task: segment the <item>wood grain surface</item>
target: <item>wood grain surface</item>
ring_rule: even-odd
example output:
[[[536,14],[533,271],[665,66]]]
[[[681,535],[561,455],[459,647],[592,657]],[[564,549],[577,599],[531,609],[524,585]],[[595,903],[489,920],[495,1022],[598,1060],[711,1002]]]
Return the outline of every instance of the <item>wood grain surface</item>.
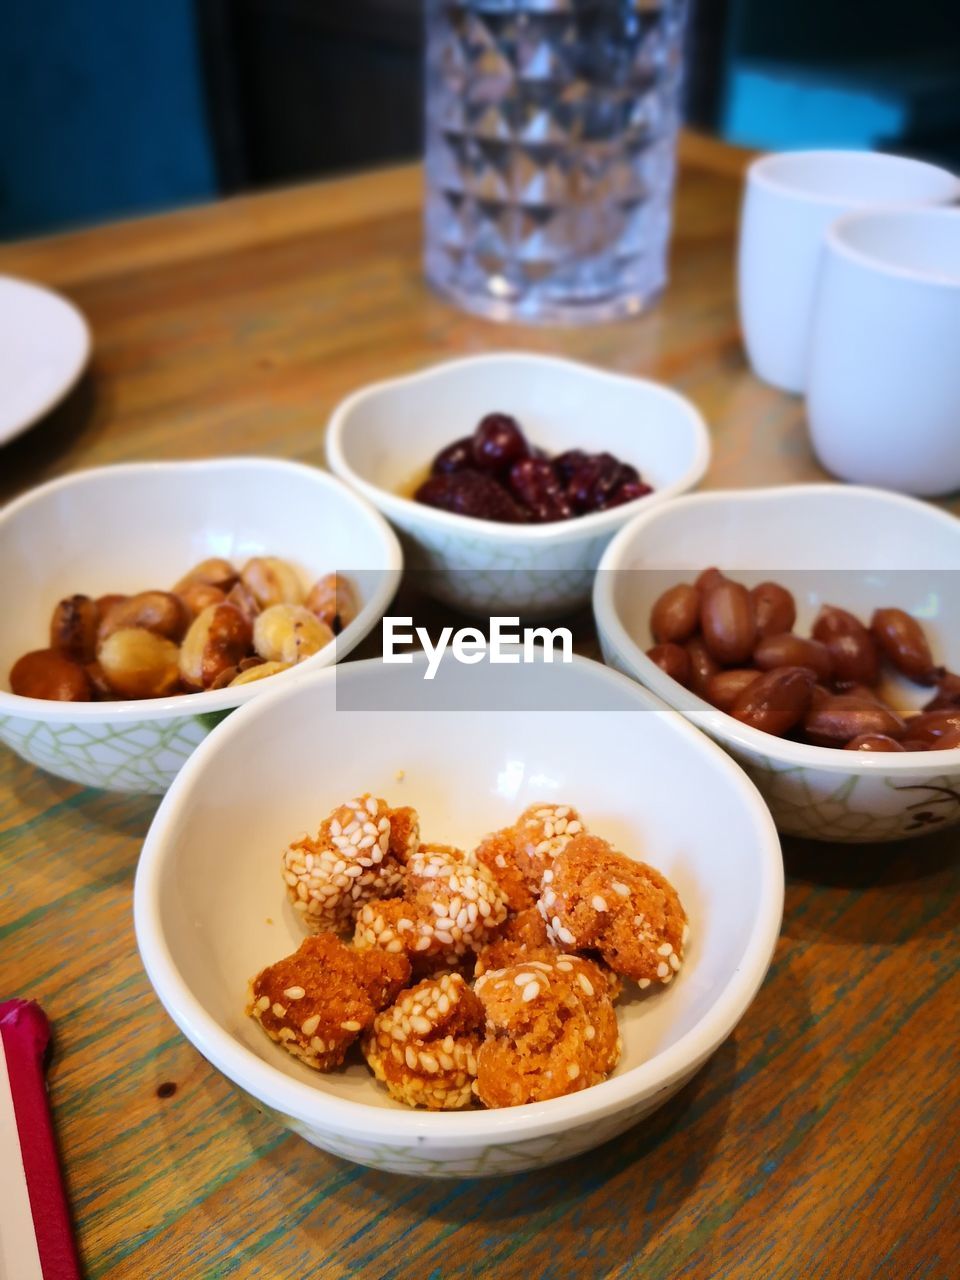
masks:
[[[636,1130],[577,1160],[534,1175],[445,1184],[372,1172],[314,1150],[254,1110],[178,1033],[156,1002],[137,959],[130,914],[133,868],[156,802],[87,791],[38,772],[4,751],[0,764],[0,995],[38,998],[54,1022],[57,1048],[50,1075],[52,1101],[85,1268],[89,1277],[239,1277],[419,1280],[475,1277],[785,1280],[950,1280],[957,1275],[956,1132],[960,1087],[956,1062],[960,872],[955,833],[887,847],[840,848],[788,841],[785,925],[770,975],[742,1024],[688,1087]],[[711,423],[715,448],[709,488],[822,479],[806,440],[802,403],[759,384],[744,368],[732,294],[733,249],[743,155],[699,139],[684,139],[671,284],[660,305],[638,320],[576,332],[500,328],[456,313],[426,290],[420,272],[419,177],[414,169],[391,170],[0,249],[0,271],[29,275],[64,290],[90,317],[95,340],[92,368],[65,404],[0,455],[2,497],[81,466],[122,460],[262,452],[322,463],[324,422],[337,399],[360,384],[454,354],[506,347],[559,351],[627,372],[657,375],[693,398]],[[577,619],[578,648],[592,650],[591,624]]]

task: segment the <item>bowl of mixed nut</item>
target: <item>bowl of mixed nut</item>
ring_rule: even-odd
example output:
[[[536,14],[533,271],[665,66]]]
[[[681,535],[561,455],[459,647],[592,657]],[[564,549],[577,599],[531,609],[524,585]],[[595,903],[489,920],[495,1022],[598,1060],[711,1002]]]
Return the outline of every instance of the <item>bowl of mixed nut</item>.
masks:
[[[418,569],[421,587],[445,602],[470,613],[545,617],[571,611],[589,601],[592,576],[605,546],[636,510],[647,510],[696,485],[709,465],[710,447],[706,425],[694,405],[668,386],[537,353],[490,353],[446,362],[413,374],[364,387],[340,403],[331,419],[326,445],[331,469],[375,505],[403,535],[410,567]]]
[[[633,520],[607,548],[594,588],[594,611],[606,662],[639,680],[721,743],[754,778],[784,833],[840,842],[892,841],[960,824],[960,589],[960,519],[916,500],[878,490],[833,484],[692,495]]]
[[[330,475],[309,466],[261,457],[211,461],[131,464],[88,470],[46,484],[10,504],[0,517],[0,573],[9,598],[19,601],[4,627],[0,655],[0,739],[26,759],[70,781],[117,791],[162,793],[190,752],[229,711],[274,685],[339,661],[377,624],[397,587],[403,559],[395,536],[377,512]]]
[[[687,1082],[746,1013],[772,957],[782,915],[783,871],[776,830],[754,785],[717,746],[634,682],[596,662],[464,665],[445,655],[432,682],[422,654],[409,666],[362,660],[316,674],[241,709],[193,754],[160,805],[142,852],[133,896],[140,955],[160,1001],[197,1050],[279,1122],[325,1150],[379,1169],[435,1178],[509,1174],[572,1157],[641,1122]]]

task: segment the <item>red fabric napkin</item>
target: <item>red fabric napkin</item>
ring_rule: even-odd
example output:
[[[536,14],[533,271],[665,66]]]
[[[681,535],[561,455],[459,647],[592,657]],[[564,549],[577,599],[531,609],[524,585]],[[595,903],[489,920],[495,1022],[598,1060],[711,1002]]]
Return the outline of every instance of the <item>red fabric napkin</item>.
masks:
[[[0,1004],[0,1037],[10,1095],[0,1077],[0,1108],[9,1113],[11,1099],[21,1165],[24,1171],[37,1253],[29,1247],[29,1231],[20,1217],[8,1223],[7,1240],[19,1239],[31,1256],[23,1260],[13,1275],[35,1273],[37,1255],[43,1280],[80,1280],[81,1274],[59,1163],[46,1090],[44,1064],[51,1033],[49,1022],[38,1004],[32,1001],[12,1000]],[[6,1131],[8,1149],[0,1150],[0,1160],[12,1163],[17,1155],[9,1124],[4,1130],[0,1114],[0,1137]],[[16,1214],[16,1203],[0,1204],[0,1236],[5,1213]]]

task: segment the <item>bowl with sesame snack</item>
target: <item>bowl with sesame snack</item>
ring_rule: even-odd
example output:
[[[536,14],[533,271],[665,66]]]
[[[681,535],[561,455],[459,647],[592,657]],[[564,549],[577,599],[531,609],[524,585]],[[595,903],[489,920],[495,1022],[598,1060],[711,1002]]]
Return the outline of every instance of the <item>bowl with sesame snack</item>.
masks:
[[[425,663],[353,662],[281,687],[236,712],[187,762],[160,807],[143,848],[135,888],[135,923],[141,957],[156,993],[173,1020],[210,1063],[286,1126],[319,1148],[378,1169],[438,1178],[507,1174],[555,1163],[616,1137],[679,1091],[744,1017],[769,965],[782,917],[783,871],[776,831],[754,785],[722,751],[634,682],[592,661],[463,665],[446,656],[429,682]]]

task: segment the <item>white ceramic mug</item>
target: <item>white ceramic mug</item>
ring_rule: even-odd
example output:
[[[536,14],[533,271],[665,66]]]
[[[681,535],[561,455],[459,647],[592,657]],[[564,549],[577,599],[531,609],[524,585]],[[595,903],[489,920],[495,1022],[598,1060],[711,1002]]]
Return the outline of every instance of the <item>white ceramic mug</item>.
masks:
[[[896,156],[869,152],[815,151],[772,154],[756,160],[749,168],[741,220],[738,273],[738,289],[741,325],[750,362],[757,376],[785,391],[800,392],[805,386],[811,320],[819,260],[825,230],[837,217],[867,206],[946,204],[960,199],[960,181],[948,172],[927,163]]]
[[[843,479],[925,496],[960,490],[960,208],[862,211],[839,220],[827,231],[814,312],[808,374],[807,405],[812,442],[822,465]]]

